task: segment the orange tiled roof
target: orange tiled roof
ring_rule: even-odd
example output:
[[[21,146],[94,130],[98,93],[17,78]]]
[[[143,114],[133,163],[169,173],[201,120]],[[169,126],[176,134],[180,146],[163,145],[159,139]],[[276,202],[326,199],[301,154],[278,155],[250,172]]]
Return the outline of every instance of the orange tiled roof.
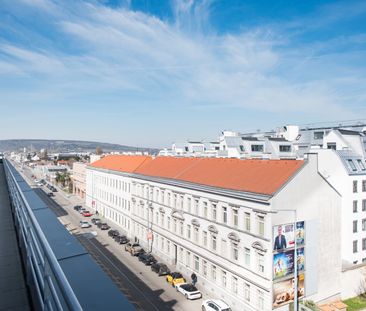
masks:
[[[249,160],[222,158],[192,158],[158,157],[153,159],[149,157],[123,156],[108,156],[92,164],[91,166],[139,174],[147,176],[165,178],[221,188],[269,195],[273,194],[285,184],[289,178],[295,174],[299,169],[303,165],[304,161],[294,160]]]
[[[106,169],[113,170],[130,173],[134,172],[139,166],[152,160],[151,156],[136,156],[116,155],[110,155],[102,158],[89,165],[92,167]]]
[[[174,179],[199,184],[228,189],[265,194],[274,194],[302,165],[304,161],[288,160],[247,160],[223,158],[185,158],[163,157],[158,157],[138,169],[134,172],[144,175]]]

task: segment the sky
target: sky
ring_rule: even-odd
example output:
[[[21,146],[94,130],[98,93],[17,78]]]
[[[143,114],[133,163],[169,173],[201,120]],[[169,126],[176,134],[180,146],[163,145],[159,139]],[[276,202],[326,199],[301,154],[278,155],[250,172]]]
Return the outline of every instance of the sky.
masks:
[[[0,0],[0,139],[28,138],[51,139],[73,139],[109,142],[140,147],[169,147],[174,142],[189,140],[215,140],[223,129],[243,132],[274,129],[285,124],[304,124],[366,118],[366,1],[260,0],[21,0]]]

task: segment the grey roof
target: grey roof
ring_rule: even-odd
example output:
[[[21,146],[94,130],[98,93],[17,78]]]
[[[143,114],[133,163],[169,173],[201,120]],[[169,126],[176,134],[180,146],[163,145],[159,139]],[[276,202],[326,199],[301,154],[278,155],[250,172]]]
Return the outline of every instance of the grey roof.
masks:
[[[243,137],[240,139],[244,140],[253,141],[258,141],[258,138],[256,137],[251,137],[247,136],[249,137]]]
[[[353,135],[360,136],[360,132],[356,131],[348,130],[344,129],[340,129],[338,130],[341,134],[346,135]]]
[[[268,140],[273,141],[287,142],[291,143],[289,141],[284,138],[280,137],[268,137]]]
[[[364,167],[366,167],[366,163],[365,162],[360,155],[358,155],[355,153],[349,150],[339,150],[335,151],[340,158],[346,170],[349,175],[366,175],[366,170],[361,168],[358,162],[360,161],[362,162]],[[355,169],[352,169],[349,162],[351,160],[354,165]]]

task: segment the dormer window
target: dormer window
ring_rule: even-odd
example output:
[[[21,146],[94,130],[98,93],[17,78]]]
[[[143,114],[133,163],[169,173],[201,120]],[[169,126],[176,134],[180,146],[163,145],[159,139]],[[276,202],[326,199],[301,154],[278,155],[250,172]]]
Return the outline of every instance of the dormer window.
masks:
[[[357,171],[357,169],[352,159],[348,159],[347,161],[349,166],[352,171]]]

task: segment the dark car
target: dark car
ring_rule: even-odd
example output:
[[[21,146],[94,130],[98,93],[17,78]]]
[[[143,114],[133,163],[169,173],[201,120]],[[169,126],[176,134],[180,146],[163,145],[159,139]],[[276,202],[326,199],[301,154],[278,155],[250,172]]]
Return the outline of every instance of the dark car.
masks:
[[[145,264],[146,265],[152,265],[152,264],[157,262],[157,260],[150,254],[146,253],[142,255],[141,254],[142,258],[140,260],[140,254],[139,256],[139,260]]]
[[[120,236],[119,236],[118,240],[115,240],[120,244],[125,244],[129,242],[129,239],[124,235]]]
[[[51,190],[52,186],[49,184],[48,183],[46,187]]]
[[[79,211],[82,207],[81,205],[76,205],[73,207],[75,211]]]
[[[48,198],[49,197],[53,197],[55,195],[51,192],[49,193],[47,193]]]
[[[106,230],[110,229],[110,226],[106,223],[101,223],[100,229],[102,230]]]
[[[119,236],[119,234],[118,230],[117,230],[112,229],[108,231],[108,236],[109,236],[113,238],[116,236]]]
[[[153,263],[151,266],[151,270],[158,274],[158,276],[161,276],[168,275],[170,272],[169,268],[164,264],[160,263]]]
[[[101,219],[97,218],[93,218],[92,217],[91,222],[96,225],[101,222]]]
[[[52,186],[51,189],[51,191],[56,192],[57,192],[57,189],[56,188]]]

